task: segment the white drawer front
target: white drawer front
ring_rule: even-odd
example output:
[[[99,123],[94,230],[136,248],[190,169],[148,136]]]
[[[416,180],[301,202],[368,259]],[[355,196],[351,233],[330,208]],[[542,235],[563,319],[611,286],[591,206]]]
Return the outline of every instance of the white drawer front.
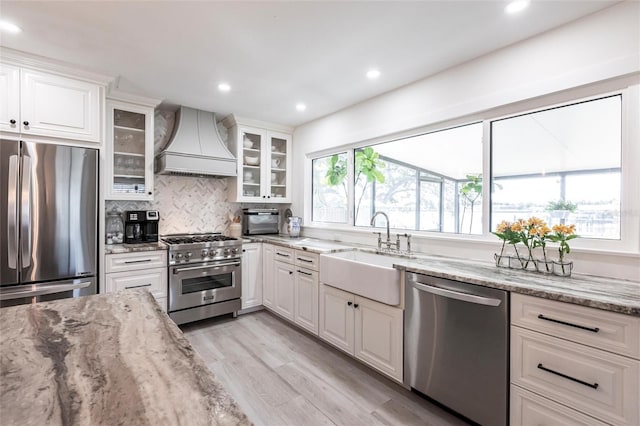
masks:
[[[517,386],[512,385],[510,395],[510,426],[528,426],[532,425],[551,426],[561,425],[572,426],[606,426],[606,424],[584,414],[525,390]]]
[[[511,326],[511,382],[609,423],[621,425],[637,425],[640,421],[640,407],[638,403],[640,375],[640,362],[626,357],[616,355],[531,331]]]
[[[511,317],[512,324],[516,325],[591,346],[596,348],[640,359],[640,318],[572,304],[512,293],[511,298]]]
[[[156,251],[134,252],[126,253],[112,254],[106,255],[106,262],[105,269],[106,273],[140,270],[155,268],[167,268],[167,254],[166,250],[158,250]]]
[[[274,260],[294,264],[295,260],[294,256],[295,254],[295,250],[278,246],[274,246]]]
[[[167,268],[158,268],[144,271],[124,272],[106,274],[106,292],[111,292],[129,289],[144,288],[148,289],[157,299],[167,297]]]
[[[295,250],[295,264],[300,267],[311,269],[317,271],[319,266],[319,254],[315,253],[311,253],[306,251],[300,250]]]

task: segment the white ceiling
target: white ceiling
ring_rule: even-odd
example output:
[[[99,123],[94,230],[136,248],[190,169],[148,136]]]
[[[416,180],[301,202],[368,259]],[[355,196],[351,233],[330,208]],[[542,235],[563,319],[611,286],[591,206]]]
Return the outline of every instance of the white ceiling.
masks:
[[[19,25],[24,31],[18,35],[0,34],[0,45],[64,61],[121,78],[120,88],[163,99],[169,104],[189,106],[217,112],[221,116],[231,113],[250,118],[295,126],[339,110],[592,13],[618,2],[591,0],[534,1],[527,10],[517,16],[507,16],[503,11],[506,1],[488,1],[356,2],[336,1],[282,2],[200,1],[100,2],[9,1],[1,0],[0,16]],[[376,81],[368,81],[363,74],[371,67],[379,68],[383,75]],[[217,84],[222,81],[230,83],[233,89],[228,93],[218,93]],[[308,109],[301,113],[294,108],[297,102],[304,102]]]

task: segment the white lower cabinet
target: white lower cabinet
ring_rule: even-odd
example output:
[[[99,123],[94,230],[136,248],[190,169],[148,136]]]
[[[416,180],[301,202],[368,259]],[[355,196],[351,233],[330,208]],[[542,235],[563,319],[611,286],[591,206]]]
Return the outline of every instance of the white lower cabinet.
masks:
[[[292,321],[294,320],[295,286],[295,275],[294,277],[295,266],[287,263],[276,261],[274,266],[275,276],[275,281],[274,310],[279,314],[285,318]]]
[[[263,305],[284,318],[293,322],[302,328],[316,335],[318,334],[318,281],[319,277],[317,269],[319,255],[298,250],[265,244],[263,254],[264,258]]]
[[[562,405],[519,387],[512,384],[510,392],[511,407],[510,414],[510,425],[545,425],[552,426],[556,425],[577,426],[593,425],[596,426],[605,426],[606,423],[601,422],[594,418]]]
[[[105,268],[105,282],[104,291],[108,293],[117,291],[141,288],[146,288],[154,297],[165,312],[167,308],[168,275],[167,264],[167,253],[163,250],[158,251],[138,252],[111,254],[106,255]]]
[[[243,245],[242,266],[242,310],[260,306],[263,304],[263,288],[262,283],[263,279],[262,270],[262,243],[250,243]]]
[[[353,355],[355,354],[355,342],[354,335],[355,313],[353,307],[353,303],[355,296],[351,293],[322,284],[320,287],[319,337],[331,344],[344,351]]]
[[[263,243],[262,266],[263,264],[262,273],[262,288],[263,306],[272,309],[274,308],[275,280],[274,274],[275,260],[274,258],[275,254],[275,248],[272,244]]]
[[[320,288],[319,337],[392,378],[402,382],[403,368],[403,309],[383,304],[321,283]]]
[[[637,350],[639,318],[528,296],[511,294],[511,387],[512,391],[511,425],[548,424],[595,424],[640,425],[640,363]],[[574,419],[573,423],[564,420],[564,415]]]
[[[294,322],[301,327],[311,332],[316,335],[318,334],[318,272],[311,270],[300,268],[296,268],[295,272],[294,303]]]

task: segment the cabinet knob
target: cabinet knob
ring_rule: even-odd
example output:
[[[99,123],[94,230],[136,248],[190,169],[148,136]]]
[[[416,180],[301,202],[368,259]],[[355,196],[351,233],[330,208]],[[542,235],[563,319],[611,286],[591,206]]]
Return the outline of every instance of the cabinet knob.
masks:
[[[359,306],[360,305],[356,303],[355,305],[354,303],[354,308],[356,308],[356,310]]]
[[[348,301],[347,304],[349,306],[351,306],[353,303],[354,302]]]
[[[267,198],[271,198],[271,196],[267,196]]]
[[[14,125],[16,124],[16,120],[15,119],[11,119],[9,120],[10,124]]]
[[[152,195],[152,192],[150,191],[149,190],[148,195]]]
[[[262,198],[266,198],[267,197],[263,195]]]
[[[292,273],[293,275],[293,271],[289,271],[290,276]]]
[[[246,249],[243,249],[242,251],[243,253],[246,252]]]
[[[25,126],[29,126],[29,122],[28,121],[24,121],[23,124]]]

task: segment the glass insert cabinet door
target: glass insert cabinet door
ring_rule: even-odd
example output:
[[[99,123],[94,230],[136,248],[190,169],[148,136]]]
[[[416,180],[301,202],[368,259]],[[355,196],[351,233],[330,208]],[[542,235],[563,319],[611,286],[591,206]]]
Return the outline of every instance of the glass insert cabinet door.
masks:
[[[288,187],[288,164],[290,144],[290,136],[282,134],[269,133],[269,139],[270,145],[269,147],[270,157],[268,166],[270,171],[269,177],[270,189],[270,197],[276,201],[289,198]]]
[[[262,169],[264,145],[265,138],[263,133],[257,131],[243,130],[241,143],[243,152],[242,171],[242,196],[246,198],[262,198],[263,192],[261,187],[262,183]]]
[[[111,145],[109,187],[107,191],[107,197],[111,199],[150,199],[153,195],[151,165],[151,155],[153,147],[151,118],[154,110],[143,108],[138,109],[112,104],[109,110],[109,137],[108,141]]]

